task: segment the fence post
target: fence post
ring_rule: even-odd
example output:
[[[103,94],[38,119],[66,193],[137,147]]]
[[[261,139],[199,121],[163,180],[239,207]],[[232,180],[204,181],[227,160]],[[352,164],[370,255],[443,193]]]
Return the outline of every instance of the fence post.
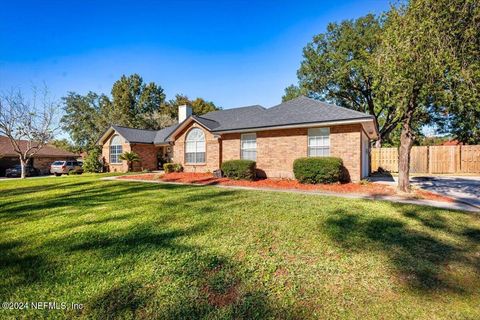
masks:
[[[460,144],[458,147],[457,145],[456,159],[457,163],[456,170],[457,174],[458,172],[462,172],[462,157],[461,159],[462,153],[462,147]]]
[[[431,154],[431,150],[430,146],[427,146],[427,160],[428,158],[427,165],[428,173],[430,174],[432,173],[432,169],[431,160],[432,159]]]
[[[458,172],[462,172],[462,145],[459,145],[458,148]]]

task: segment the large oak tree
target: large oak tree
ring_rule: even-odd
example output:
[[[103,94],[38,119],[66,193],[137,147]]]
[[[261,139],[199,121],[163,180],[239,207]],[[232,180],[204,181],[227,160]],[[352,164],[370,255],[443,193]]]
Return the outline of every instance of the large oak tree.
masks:
[[[284,101],[302,94],[329,101],[342,106],[373,115],[379,130],[380,136],[376,145],[380,146],[383,141],[388,141],[391,134],[398,126],[401,120],[395,111],[395,106],[391,104],[388,98],[389,93],[379,89],[379,85],[382,81],[382,75],[375,70],[376,66],[374,60],[381,42],[384,23],[383,19],[370,14],[355,20],[347,20],[340,23],[332,23],[328,25],[326,32],[316,35],[311,43],[307,44],[303,51],[303,58],[299,71],[298,69],[299,87],[291,86],[285,89]]]

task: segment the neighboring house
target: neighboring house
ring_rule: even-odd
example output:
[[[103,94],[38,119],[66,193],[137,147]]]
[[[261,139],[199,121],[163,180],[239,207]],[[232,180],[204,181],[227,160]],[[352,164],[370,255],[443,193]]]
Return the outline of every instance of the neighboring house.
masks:
[[[220,168],[222,161],[237,159],[250,159],[256,161],[258,171],[261,176],[276,178],[293,178],[293,162],[296,158],[311,156],[328,156],[341,157],[352,181],[358,181],[369,174],[369,140],[377,138],[378,132],[372,116],[359,112],[304,97],[300,97],[267,109],[259,105],[216,111],[199,116],[191,115],[191,109],[185,106],[179,107],[179,124],[158,131],[127,128],[113,125],[99,139],[98,144],[103,146],[102,153],[110,171],[127,171],[127,163],[118,159],[119,155],[126,151],[135,151],[141,158],[141,162],[137,164],[137,169],[157,169],[159,160],[165,158],[182,165],[187,172],[211,172]]]
[[[440,144],[442,146],[454,146],[463,145],[463,143],[457,140],[448,140],[450,141],[446,141]]]
[[[46,145],[36,153],[30,161],[30,165],[39,170],[41,174],[48,174],[50,165],[53,162],[57,160],[74,160],[78,158],[78,155],[55,147],[50,145]],[[9,139],[4,136],[0,136],[0,175],[1,177],[5,176],[5,170],[14,166],[20,164],[19,156],[14,151]],[[19,140],[20,149],[25,150],[26,146],[28,142],[24,140]]]

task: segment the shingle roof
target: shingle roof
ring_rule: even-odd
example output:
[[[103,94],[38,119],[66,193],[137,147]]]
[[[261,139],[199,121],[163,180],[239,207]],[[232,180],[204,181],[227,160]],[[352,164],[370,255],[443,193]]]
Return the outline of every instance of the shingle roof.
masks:
[[[165,128],[158,131],[157,132],[154,141],[155,144],[159,144],[167,142],[167,138],[179,125],[180,124],[176,124]]]
[[[269,127],[300,124],[339,121],[343,120],[364,119],[374,118],[364,113],[337,106],[302,96],[298,98],[285,102],[271,108],[267,109],[260,106],[255,106],[211,112],[201,116],[198,120],[213,132],[253,128]]]
[[[116,131],[128,141],[131,143],[153,143],[155,139],[155,137],[158,131],[156,130],[137,129],[114,125],[112,125],[112,128]]]
[[[360,112],[330,104],[302,96],[267,109],[259,105],[228,109],[210,112],[201,116],[192,116],[193,119],[211,131],[216,132],[255,128],[262,128],[293,125],[351,120],[373,119],[373,116]],[[169,137],[182,124],[178,124],[157,131],[153,130],[148,130],[136,129],[118,126],[111,126],[115,130],[131,143],[153,143],[158,144],[167,142]]]
[[[51,145],[46,145],[38,151],[34,157],[70,157],[75,158],[79,156],[77,154],[57,148]],[[8,137],[4,136],[0,136],[0,156],[17,156],[10,142]],[[20,150],[26,150],[28,141],[23,140],[19,140]]]
[[[130,143],[142,143],[151,144],[153,143],[158,144],[166,142],[165,139],[169,134],[175,130],[178,124],[167,127],[160,130],[156,130],[138,129],[120,126],[112,125],[112,128],[116,131],[122,136]]]

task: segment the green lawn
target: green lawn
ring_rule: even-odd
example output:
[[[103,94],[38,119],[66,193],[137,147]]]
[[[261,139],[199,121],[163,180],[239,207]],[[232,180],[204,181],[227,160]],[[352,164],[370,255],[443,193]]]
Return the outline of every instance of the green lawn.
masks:
[[[151,318],[172,319],[187,318],[300,319],[353,318],[480,319],[480,218],[472,214],[408,205],[286,193],[241,191],[211,187],[195,187],[98,180],[98,176],[85,176],[0,181],[0,301],[51,301],[84,304],[83,310],[0,310],[0,317],[93,318]]]

